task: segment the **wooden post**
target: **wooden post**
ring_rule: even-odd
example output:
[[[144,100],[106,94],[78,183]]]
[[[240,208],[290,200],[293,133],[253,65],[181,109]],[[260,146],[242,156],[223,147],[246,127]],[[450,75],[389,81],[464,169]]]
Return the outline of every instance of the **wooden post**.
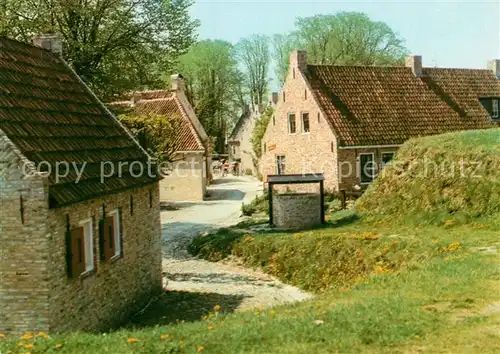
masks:
[[[273,226],[273,212],[272,197],[273,199],[272,192],[272,188],[273,184],[270,182],[268,182],[268,193],[269,203],[268,201],[269,209],[269,225],[272,226]]]
[[[341,196],[341,208],[344,209],[346,208],[346,192],[345,190],[341,190],[340,192]]]
[[[320,194],[321,212],[321,223],[324,224],[325,222],[325,216],[324,197],[324,182],[322,179],[320,182]]]

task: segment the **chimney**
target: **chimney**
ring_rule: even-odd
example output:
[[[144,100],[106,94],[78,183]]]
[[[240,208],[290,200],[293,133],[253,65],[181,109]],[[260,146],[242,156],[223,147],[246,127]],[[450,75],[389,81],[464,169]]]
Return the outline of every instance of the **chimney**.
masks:
[[[272,94],[270,96],[269,101],[271,104],[272,105],[276,105],[278,101],[279,93],[277,92],[272,92]]]
[[[51,51],[56,54],[62,55],[62,36],[58,33],[52,33],[48,34],[44,34],[33,37],[32,41],[35,46]]]
[[[500,79],[500,59],[492,59],[494,60],[489,60],[487,63],[487,68],[492,71],[497,78]]]
[[[293,68],[297,68],[300,70],[304,71],[307,67],[307,51],[301,50],[296,50],[291,53],[290,58],[290,67]]]
[[[418,77],[422,76],[423,74],[422,61],[422,56],[418,55],[409,55],[405,60],[405,66],[411,68],[414,75]]]
[[[176,75],[171,75],[171,89],[174,91],[180,91],[180,92],[184,91],[185,87],[184,79],[182,75],[180,74],[174,74]]]

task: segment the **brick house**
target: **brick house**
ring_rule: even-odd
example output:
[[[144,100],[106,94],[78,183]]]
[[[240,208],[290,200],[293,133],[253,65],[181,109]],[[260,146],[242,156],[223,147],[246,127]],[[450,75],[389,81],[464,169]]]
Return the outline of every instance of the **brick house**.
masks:
[[[173,143],[172,162],[162,181],[160,181],[160,201],[202,201],[206,193],[206,189],[211,173],[210,168],[211,162],[209,142],[208,136],[203,128],[185,94],[183,76],[173,74],[171,78],[172,84],[171,90],[161,90],[137,92],[126,95],[126,101],[118,101],[110,104],[110,108],[117,110],[127,107],[132,109],[135,114],[152,114],[162,116],[174,123],[174,127],[178,132]]]
[[[104,330],[118,324],[143,306],[162,289],[161,260],[161,233],[157,173],[142,174],[140,170],[147,167],[149,156],[64,61],[60,57],[61,42],[57,36],[39,36],[34,41],[42,49],[0,36],[0,332],[15,333],[39,331]],[[118,164],[134,161],[134,168],[128,169],[122,165],[122,175],[118,176]]]
[[[307,52],[296,51],[291,54],[289,70],[273,116],[264,135],[261,171],[265,181],[270,174],[306,173],[323,172],[325,177],[325,188],[332,190],[358,190],[370,183],[384,164],[391,160],[400,145],[410,138],[461,130],[493,128],[500,122],[498,110],[500,99],[500,59],[489,62],[489,69],[457,69],[423,68],[421,56],[411,56],[407,58],[405,67],[311,65],[307,63]]]

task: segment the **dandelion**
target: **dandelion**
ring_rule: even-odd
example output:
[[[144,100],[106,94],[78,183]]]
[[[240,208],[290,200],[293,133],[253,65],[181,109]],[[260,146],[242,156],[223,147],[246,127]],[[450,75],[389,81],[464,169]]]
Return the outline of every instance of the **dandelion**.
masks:
[[[216,313],[217,312],[221,310],[221,306],[217,304],[217,306],[216,304],[213,309]]]
[[[26,344],[25,347],[25,349],[29,350],[33,348],[33,344]]]
[[[5,339],[6,337],[6,335],[2,333],[0,333],[0,339]]]
[[[49,337],[48,334],[47,334],[43,332],[40,332],[35,336],[46,339]]]
[[[162,334],[160,337],[161,340],[165,340],[169,338],[169,334]]]
[[[138,342],[138,339],[133,337],[129,338],[126,339],[127,343],[134,343]]]
[[[21,337],[21,339],[26,340],[31,339],[33,338],[33,334],[29,333],[25,333],[27,334],[23,334]]]
[[[419,341],[420,337],[419,335],[415,335],[414,337],[417,341],[418,339]]]
[[[277,313],[273,310],[271,310],[270,313],[271,316],[273,316]]]
[[[208,330],[213,330],[214,328],[214,326],[210,324],[207,326]]]
[[[55,348],[58,349],[62,348],[63,344],[58,343],[58,344],[55,345]]]
[[[204,348],[203,346],[197,346],[197,352],[201,352],[205,349]]]
[[[375,273],[377,274],[381,274],[384,273],[384,269],[380,266],[377,266],[375,269]]]

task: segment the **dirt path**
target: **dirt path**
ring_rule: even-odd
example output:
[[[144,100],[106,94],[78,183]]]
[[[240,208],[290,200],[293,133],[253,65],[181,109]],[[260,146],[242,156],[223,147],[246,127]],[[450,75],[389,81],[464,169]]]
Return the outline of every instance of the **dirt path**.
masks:
[[[192,239],[202,232],[215,230],[221,227],[233,225],[239,221],[240,210],[242,202],[248,202],[258,195],[262,189],[261,184],[256,180],[243,177],[238,178],[227,177],[218,180],[210,189],[211,195],[210,200],[199,203],[177,203],[178,210],[164,211],[162,215],[164,246],[163,270],[166,274],[166,283],[167,290],[174,291],[216,295],[220,300],[221,306],[230,305],[232,311],[239,311],[252,308],[263,308],[294,301],[299,301],[310,298],[311,295],[291,286],[284,284],[268,275],[232,264],[215,263],[191,257],[186,250]]]

